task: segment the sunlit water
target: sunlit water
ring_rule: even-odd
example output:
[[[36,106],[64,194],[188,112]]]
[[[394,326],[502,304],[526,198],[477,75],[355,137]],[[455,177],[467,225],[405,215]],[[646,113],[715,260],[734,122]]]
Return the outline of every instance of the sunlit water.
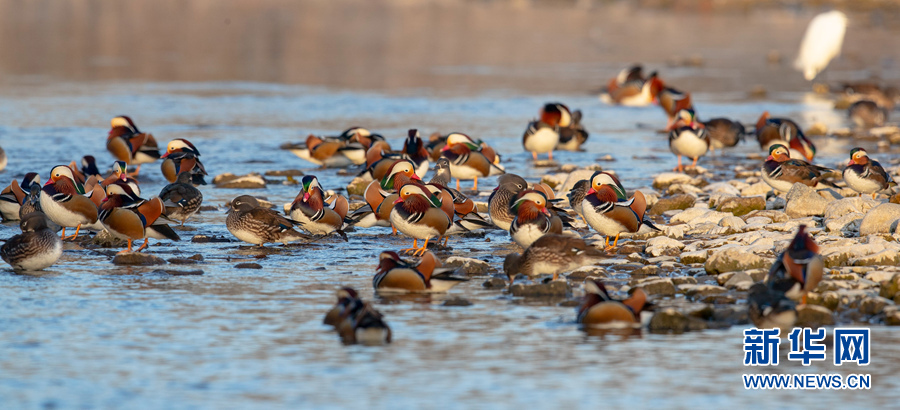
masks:
[[[900,331],[874,326],[873,364],[865,368],[817,363],[807,368],[786,361],[784,345],[781,366],[770,369],[742,367],[741,327],[680,335],[588,336],[574,324],[574,308],[513,298],[502,291],[482,288],[485,277],[476,277],[445,295],[394,301],[375,298],[370,284],[378,251],[410,246],[406,237],[385,237],[386,230],[374,228],[352,232],[348,243],[335,239],[263,252],[237,243],[194,244],[188,239],[195,234],[230,236],[224,226],[224,203],[242,193],[254,193],[280,204],[292,200],[298,187],[273,183],[266,190],[246,191],[203,187],[205,203],[220,206],[220,212],[203,212],[189,222],[181,243],[154,242],[148,252],[165,258],[203,254],[201,265],[124,268],[113,266],[105,250],[68,249],[60,262],[41,276],[21,276],[6,270],[0,277],[0,407],[220,408],[399,407],[627,407],[720,408],[727,405],[785,408],[846,401],[864,407],[897,404],[900,386],[894,373],[900,364]],[[659,108],[615,108],[601,105],[593,95],[516,96],[500,92],[450,98],[418,90],[384,94],[253,83],[102,83],[9,87],[0,98],[0,140],[10,159],[2,183],[36,170],[45,178],[52,167],[93,153],[102,167],[113,161],[103,147],[110,117],[129,113],[143,130],[152,132],[162,144],[175,137],[189,138],[199,149],[211,175],[297,168],[316,174],[327,189],[342,188],[352,178],[317,168],[278,148],[283,142],[303,140],[308,133],[335,134],[352,125],[366,126],[398,145],[410,126],[429,133],[461,131],[487,141],[501,152],[507,169],[535,181],[547,170],[530,167],[530,154],[521,150],[521,132],[543,102],[556,99],[583,110],[590,138],[582,153],[557,153],[558,162],[586,165],[609,153],[616,161],[599,163],[617,172],[628,189],[650,185],[653,175],[676,165],[664,136],[655,132],[666,120]],[[393,330],[394,343],[384,347],[343,346],[321,320],[341,285],[357,287],[366,299],[375,299]],[[800,94],[775,95],[764,101],[737,100],[725,95],[698,95],[697,107],[701,117],[728,116],[753,124],[761,111],[798,118],[806,126],[815,121],[845,127],[843,112],[833,111],[829,102]],[[742,389],[740,374],[755,373],[872,373],[874,387],[868,391],[755,391]],[[483,238],[452,240],[449,254],[485,259],[500,270],[503,255],[515,249],[504,232],[491,231]],[[737,149],[702,159],[700,164],[728,177],[736,163],[757,164],[745,156],[759,150],[755,142],[746,142]],[[821,148],[818,162],[832,167],[846,160],[851,142],[817,140]],[[164,184],[156,163],[142,168],[143,196],[154,195]],[[202,276],[173,276],[158,270],[204,270]],[[465,307],[441,306],[446,299],[459,296],[473,303]],[[234,269],[234,264],[249,260],[263,265],[261,270]],[[0,225],[0,238],[18,233],[17,224]],[[495,179],[480,182],[483,201]],[[896,157],[896,153],[878,153],[883,162]]]

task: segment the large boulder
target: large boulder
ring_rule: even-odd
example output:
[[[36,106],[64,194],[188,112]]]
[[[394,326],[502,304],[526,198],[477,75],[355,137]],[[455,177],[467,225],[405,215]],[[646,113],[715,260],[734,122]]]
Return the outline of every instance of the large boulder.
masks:
[[[662,215],[664,212],[672,210],[684,210],[693,207],[695,203],[695,199],[693,196],[685,194],[679,194],[669,197],[659,199],[652,207],[649,212],[652,215]]]
[[[742,216],[748,214],[753,211],[762,210],[766,210],[766,202],[764,198],[760,196],[755,196],[751,197],[730,197],[719,200],[716,210],[722,212],[729,212],[736,216]]]
[[[859,230],[860,236],[866,236],[871,234],[884,233],[893,233],[898,231],[898,222],[900,222],[900,204],[884,203],[873,208],[867,212],[860,225]]]
[[[665,172],[656,176],[652,184],[653,188],[660,190],[665,189],[672,185],[680,184],[698,186],[704,186],[708,183],[699,177],[695,178],[683,173],[669,172]]]
[[[785,213],[793,218],[797,218],[811,216],[824,216],[825,210],[829,203],[827,199],[818,194],[815,190],[801,183],[795,183],[786,196]]]
[[[861,196],[859,197],[845,198],[831,202],[827,206],[824,214],[825,220],[836,219],[852,213],[858,213],[865,214],[871,209],[880,204],[881,203],[867,196]]]
[[[732,247],[719,250],[712,254],[706,262],[704,266],[707,274],[714,275],[725,272],[742,271],[761,268],[767,268],[771,266],[772,260],[751,253],[739,247]]]

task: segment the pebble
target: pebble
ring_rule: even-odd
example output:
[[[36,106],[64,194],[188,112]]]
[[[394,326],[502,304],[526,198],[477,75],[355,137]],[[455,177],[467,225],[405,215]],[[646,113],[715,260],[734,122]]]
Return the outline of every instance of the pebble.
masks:
[[[835,324],[834,316],[832,311],[822,306],[808,304],[806,305],[797,306],[797,320],[794,327],[803,327],[818,328],[824,326],[829,326]]]
[[[149,254],[136,252],[130,252],[128,253],[118,254],[113,258],[112,263],[116,265],[135,266],[145,266],[166,264],[166,261],[160,257]]]
[[[821,196],[813,189],[801,183],[795,183],[785,197],[786,203],[784,207],[785,213],[791,217],[796,218],[811,216],[823,216],[826,208],[829,204],[829,200]]]
[[[213,184],[218,188],[239,189],[261,189],[266,188],[266,181],[259,173],[252,173],[240,176],[230,173],[225,173],[216,176],[213,180]]]
[[[663,255],[676,255],[680,254],[680,250],[686,246],[682,242],[665,236],[659,236],[654,238],[649,239],[646,243],[645,253],[648,253],[655,257]]]
[[[244,263],[239,263],[235,265],[234,264],[234,268],[239,269],[262,269],[262,265],[261,265],[257,263],[248,262]]]
[[[760,196],[752,196],[750,197],[730,197],[722,199],[718,201],[716,209],[721,212],[728,212],[738,217],[748,214],[754,211],[761,211],[766,209],[766,202],[764,197]]]
[[[704,268],[708,274],[713,275],[725,272],[740,271],[758,268],[767,268],[771,266],[773,260],[759,256],[737,247],[722,249],[714,252],[705,263]]]
[[[571,288],[566,281],[558,280],[556,281],[550,281],[549,283],[529,284],[516,283],[509,287],[510,292],[513,296],[522,297],[562,297],[571,293]]]
[[[456,256],[452,256],[444,260],[443,267],[448,268],[459,268],[468,275],[484,275],[498,271],[486,261]]]
[[[650,296],[674,296],[676,293],[676,289],[672,279],[666,278],[652,277],[654,278],[639,279],[632,282],[631,286],[641,288]]]
[[[693,207],[696,201],[696,200],[693,196],[684,194],[679,194],[668,197],[659,199],[652,207],[649,212],[650,215],[661,215],[667,211],[678,210],[682,210]]]

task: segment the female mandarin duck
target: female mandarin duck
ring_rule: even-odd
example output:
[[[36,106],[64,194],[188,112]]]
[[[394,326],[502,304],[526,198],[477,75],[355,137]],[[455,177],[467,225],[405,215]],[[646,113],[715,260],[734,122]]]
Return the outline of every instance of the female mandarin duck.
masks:
[[[451,271],[435,273],[435,269],[440,268],[441,263],[434,254],[429,251],[425,252],[417,265],[402,260],[396,252],[386,251],[380,254],[378,267],[373,280],[373,287],[379,291],[435,292],[445,292],[457,285],[469,279],[450,276]]]
[[[294,222],[273,210],[262,207],[257,199],[249,195],[242,195],[232,200],[229,206],[228,215],[226,219],[226,227],[235,237],[242,241],[256,245],[262,246],[267,243],[280,243],[284,244],[303,239],[309,239],[309,237],[293,229]]]
[[[111,129],[108,134],[107,147],[108,151],[117,159],[125,162],[130,165],[137,165],[135,176],[139,173],[141,164],[154,162],[160,158],[158,143],[151,134],[140,132],[130,117],[124,115],[116,117],[111,120]]]
[[[347,217],[347,223],[351,225],[366,228],[374,226],[381,226],[390,227],[390,213],[393,208],[395,199],[399,198],[398,192],[400,187],[413,180],[420,180],[416,173],[414,164],[408,160],[395,160],[386,176],[379,180],[371,181],[364,192],[364,198],[367,205],[358,209]]]
[[[49,227],[49,221],[42,212],[34,212],[23,217],[20,223],[22,233],[7,239],[0,249],[0,257],[17,271],[28,271],[41,270],[51,266],[61,257],[63,249],[63,243]]]
[[[517,196],[511,206],[515,216],[509,229],[510,236],[521,248],[527,248],[544,234],[563,234],[563,220],[554,212],[548,210],[548,199],[544,193],[536,190],[523,190]]]
[[[5,221],[14,221],[20,219],[20,209],[25,200],[32,185],[36,185],[40,186],[40,177],[38,173],[30,172],[25,175],[20,186],[16,180],[12,180],[10,184],[0,192],[0,216]]]
[[[529,184],[520,176],[513,174],[504,174],[498,180],[498,186],[495,187],[488,200],[488,210],[492,223],[499,228],[508,231],[516,215],[512,211],[511,207],[519,192],[529,188]],[[532,188],[541,192],[550,200],[554,200],[554,195],[552,189],[544,183],[535,183]]]
[[[165,186],[160,192],[159,197],[163,202],[165,207],[165,215],[170,218],[180,221],[182,227],[185,221],[191,216],[198,211],[202,203],[203,199],[202,193],[192,184],[193,177],[190,172],[184,171],[179,173],[176,181]]]
[[[128,241],[128,247],[119,253],[132,252],[132,241],[143,239],[143,244],[137,249],[138,253],[149,245],[149,238],[166,239],[177,241],[181,238],[166,224],[163,215],[165,207],[161,198],[142,199],[135,194],[127,183],[119,181],[106,187],[107,198],[101,206],[101,210],[99,218],[105,228],[114,236]]]
[[[301,178],[301,190],[292,203],[285,205],[285,212],[290,214],[291,219],[299,223],[300,228],[314,235],[326,235],[336,232],[347,240],[346,234],[341,229],[349,208],[349,203],[344,196],[335,194],[325,199],[325,193],[316,177],[311,175],[306,175]]]
[[[606,237],[606,246],[608,251],[617,245],[620,234],[624,232],[636,233],[643,224],[653,229],[660,230],[650,222],[643,219],[647,206],[645,196],[637,190],[629,201],[623,201],[619,198],[626,196],[619,186],[609,184],[607,175],[601,174],[593,176],[591,183],[591,187],[587,192],[582,204],[583,215],[588,225]],[[616,236],[613,245],[609,246],[609,240],[612,235]]]
[[[832,170],[805,162],[801,160],[790,158],[788,148],[781,144],[773,144],[769,150],[769,155],[763,165],[761,173],[762,180],[777,191],[788,192],[795,183],[800,183],[815,188],[820,188],[828,185],[824,179]]]
[[[674,127],[669,134],[669,144],[670,150],[678,157],[678,166],[674,169],[680,172],[684,172],[684,168],[682,164],[682,156],[686,156],[693,160],[691,167],[695,169],[699,158],[707,153],[711,143],[709,134],[705,128],[699,123],[695,121],[695,112],[691,109],[684,109],[679,111],[678,118],[675,122]]]
[[[843,178],[849,187],[861,194],[872,194],[873,199],[876,197],[878,192],[897,185],[890,176],[884,169],[878,161],[869,158],[867,152],[862,148],[857,147],[851,150],[851,159],[847,166],[843,171]]]
[[[572,115],[569,109],[564,104],[558,103],[547,103],[541,109],[539,119],[529,123],[523,136],[523,146],[525,150],[532,153],[535,162],[538,158],[538,154],[547,153],[551,162],[552,160],[552,155],[560,141],[560,129],[572,126]]]
[[[479,177],[484,177],[502,174],[506,172],[496,163],[491,161],[493,157],[499,163],[499,157],[488,147],[480,145],[465,134],[453,133],[448,136],[447,145],[442,148],[442,156],[450,159],[450,167],[452,176],[457,179],[456,189],[459,190],[459,180],[463,179],[467,180],[474,179],[473,190],[477,190],[477,182]]]
[[[762,149],[767,149],[776,144],[786,145],[790,150],[790,158],[812,161],[816,153],[816,149],[812,142],[805,136],[797,123],[787,118],[772,118],[766,110],[760,117],[757,123],[756,128],[757,139]]]
[[[403,185],[400,189],[399,198],[394,201],[394,207],[390,214],[390,222],[398,231],[414,238],[414,247],[406,250],[422,255],[427,249],[427,244],[431,238],[443,236],[446,231],[450,228],[452,221],[445,211],[441,207],[441,201],[421,184],[413,182]],[[419,238],[425,241],[421,248],[417,247]]]
[[[589,245],[581,238],[564,235],[546,234],[531,244],[521,255],[514,253],[507,255],[504,261],[504,270],[508,277],[511,285],[518,274],[522,274],[531,277],[547,274],[553,275],[552,280],[556,280],[560,274],[597,262],[605,256],[604,252]]]
[[[600,281],[588,278],[584,283],[585,296],[577,312],[577,322],[588,326],[609,325],[621,323],[632,325],[640,323],[640,313],[646,303],[647,295],[641,288],[636,288],[629,298],[620,301],[612,299],[604,285]]]
[[[84,187],[75,182],[71,171],[66,165],[60,165],[52,168],[50,178],[42,190],[40,197],[41,209],[51,221],[62,227],[62,239],[66,239],[65,228],[70,227],[76,227],[76,233],[68,238],[75,239],[83,225],[90,225],[98,222],[98,208],[92,200],[84,196]]]
[[[820,248],[807,232],[805,225],[799,225],[797,233],[787,249],[776,257],[775,261],[764,281],[770,288],[784,293],[787,297],[795,300],[800,299],[802,304],[806,304],[807,294],[815,289],[823,277],[824,267],[824,260],[818,252]]]
[[[203,177],[208,175],[202,163],[199,158],[200,154],[196,147],[186,139],[176,139],[168,142],[166,153],[162,155],[163,161],[161,165],[161,171],[168,182],[172,183],[176,180],[178,175],[183,172],[189,172],[192,176],[192,182],[195,186],[202,185],[207,185]]]

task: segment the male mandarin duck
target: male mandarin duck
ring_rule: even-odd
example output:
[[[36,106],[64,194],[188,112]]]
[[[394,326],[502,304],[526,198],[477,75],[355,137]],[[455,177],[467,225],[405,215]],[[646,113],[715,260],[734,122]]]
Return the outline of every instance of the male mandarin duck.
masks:
[[[668,121],[666,130],[670,131],[676,128],[676,124],[681,110],[689,110],[694,111],[690,93],[686,93],[669,87],[663,87],[657,96],[659,104],[667,115]]]
[[[374,143],[367,153],[367,168],[358,175],[368,180],[381,180],[392,164],[399,159],[404,159],[412,161],[415,166],[416,173],[420,178],[425,176],[429,168],[429,155],[419,134],[418,130],[414,129],[410,129],[401,151],[397,152],[391,152],[389,146],[386,142],[380,141]]]
[[[552,155],[560,140],[560,129],[570,127],[573,122],[572,115],[568,107],[560,103],[547,103],[540,109],[540,118],[529,123],[523,135],[523,146],[525,150],[532,153],[535,162],[538,158],[538,154],[547,153],[551,162],[552,160]]]
[[[81,169],[79,169],[75,161],[72,161],[69,165],[70,169],[72,170],[75,181],[84,185],[89,177],[96,176],[100,178],[101,174],[96,164],[95,158],[90,155],[82,157],[81,164]]]
[[[293,229],[294,222],[273,210],[262,207],[257,199],[249,195],[242,195],[233,199],[229,205],[226,227],[237,239],[255,245],[262,246],[267,243],[281,243],[285,245],[291,242],[303,239],[309,239],[309,237]]]
[[[532,190],[523,190],[517,196],[511,206],[515,216],[509,229],[509,233],[513,240],[522,248],[526,248],[542,236],[546,234],[563,234],[563,221],[557,213],[548,209],[548,198],[543,192]]]
[[[160,198],[143,199],[136,195],[128,184],[122,181],[118,181],[106,187],[107,199],[102,203],[99,218],[105,229],[115,236],[128,242],[128,247],[119,253],[132,252],[132,241],[143,239],[143,244],[137,249],[138,253],[149,245],[149,238],[160,239],[166,239],[176,241],[180,240],[179,236],[165,223],[164,214],[165,206]]]
[[[607,250],[615,247],[621,233],[636,233],[642,225],[646,225],[652,229],[660,230],[650,222],[643,219],[647,206],[645,197],[640,191],[636,191],[630,200],[626,201],[621,200],[625,195],[621,188],[608,182],[609,176],[601,173],[594,176],[591,181],[591,187],[587,192],[582,204],[583,216],[588,225],[605,237]],[[608,243],[611,235],[615,235],[615,241],[611,247]]]
[[[700,123],[707,129],[710,140],[710,149],[712,150],[733,147],[743,140],[746,131],[744,127],[741,123],[726,118],[718,117]]]
[[[400,187],[411,181],[420,179],[415,172],[415,165],[409,160],[395,160],[388,172],[380,181],[376,180],[369,183],[363,195],[367,205],[358,209],[346,218],[347,224],[365,228],[375,226],[382,226],[387,227],[391,226],[389,218],[394,205],[394,201],[399,197],[398,192]]]
[[[600,281],[588,278],[584,283],[585,295],[582,302],[577,311],[577,322],[587,326],[606,326],[616,324],[636,325],[640,323],[640,314],[647,300],[647,294],[640,288],[635,288],[634,292],[625,300],[616,300],[611,298],[606,288]]]
[[[299,157],[320,166],[328,168],[342,168],[354,165],[360,165],[366,162],[366,153],[374,141],[383,141],[384,139],[381,135],[372,133],[367,129],[360,127],[351,127],[338,136],[321,138],[311,134],[307,138],[305,144],[296,145],[290,145],[286,147]]]
[[[323,320],[323,324],[337,327],[340,323],[341,318],[346,309],[350,306],[351,302],[360,298],[355,289],[348,287],[343,287],[336,292],[337,299],[336,303],[326,314]]]
[[[879,162],[873,159],[869,158],[867,152],[862,148],[858,147],[851,150],[851,158],[847,166],[843,171],[843,178],[849,187],[861,194],[872,194],[873,199],[876,197],[878,192],[897,185],[892,179],[890,175],[886,172]]]
[[[866,99],[853,102],[848,108],[848,117],[858,128],[867,128],[880,127],[884,125],[888,118],[889,108],[881,105],[871,100]]]
[[[692,109],[684,109],[679,111],[678,118],[674,123],[674,127],[669,134],[669,148],[678,157],[678,166],[674,169],[680,172],[684,172],[684,167],[682,164],[682,156],[686,156],[693,160],[691,167],[696,168],[697,160],[708,152],[711,143],[708,131],[702,125],[695,121],[695,115]]]
[[[553,280],[557,279],[560,274],[591,264],[603,258],[605,253],[587,244],[583,239],[565,235],[546,234],[542,236],[528,247],[521,255],[514,253],[507,255],[504,261],[504,270],[508,277],[511,285],[517,275],[521,274],[531,277],[547,274],[553,275]]]
[[[313,235],[326,235],[336,232],[347,240],[346,234],[341,230],[349,209],[349,203],[344,196],[335,194],[326,199],[325,193],[316,177],[312,175],[305,175],[300,180],[301,190],[291,204],[285,204],[285,212],[289,214],[292,220],[299,223],[300,228]]]
[[[111,121],[111,129],[108,134],[107,147],[108,151],[118,160],[126,162],[129,165],[137,165],[135,176],[139,173],[141,164],[154,162],[160,158],[160,156],[158,144],[152,134],[140,132],[130,117],[124,115],[115,117]]]
[[[348,305],[343,311],[340,317],[336,329],[343,343],[348,344],[381,345],[390,343],[392,338],[392,334],[388,325],[384,322],[382,314],[376,310],[370,302],[365,302],[360,298],[350,300]]]
[[[569,151],[580,151],[583,144],[587,141],[589,134],[585,129],[581,123],[582,117],[582,113],[580,110],[576,110],[571,113],[572,123],[567,127],[561,127],[559,130],[559,143],[555,149]]]
[[[823,178],[834,171],[827,168],[811,164],[801,160],[790,158],[788,148],[781,144],[774,144],[769,149],[769,155],[763,165],[761,173],[762,180],[777,191],[788,192],[795,183],[800,183],[815,188],[820,188],[829,185]]]
[[[138,181],[127,173],[127,163],[123,161],[115,161],[113,164],[111,173],[100,182],[100,186],[104,188],[109,185],[118,181],[124,182],[128,184],[136,195],[140,196],[141,192]]]
[[[71,169],[64,165],[58,165],[51,170],[50,178],[44,186],[40,196],[40,205],[42,210],[51,221],[62,227],[62,239],[68,239],[65,235],[65,227],[76,227],[76,233],[68,238],[75,239],[83,225],[89,225],[96,224],[98,220],[98,209],[95,203],[88,198],[84,196],[84,189],[82,185],[75,182]]]
[[[795,325],[797,318],[796,306],[795,302],[786,297],[783,292],[770,288],[763,283],[756,283],[748,289],[748,314],[752,322],[757,328],[764,329],[773,329],[777,328],[782,330],[782,334],[789,332]]]
[[[30,172],[25,175],[20,186],[16,180],[12,180],[10,184],[0,192],[0,216],[5,221],[14,221],[20,219],[20,209],[25,200],[32,185],[36,185],[40,186],[40,177],[38,173]]]
[[[790,150],[789,154],[791,158],[812,161],[816,153],[816,149],[813,143],[805,136],[797,123],[787,118],[772,118],[766,110],[760,117],[756,125],[756,133],[759,144],[762,149],[768,149],[775,144],[781,144],[787,146]]]
[[[452,224],[452,220],[442,208],[440,199],[434,195],[424,186],[415,182],[404,184],[400,189],[399,198],[394,203],[394,207],[390,214],[391,225],[398,231],[414,238],[414,247],[406,250],[422,255],[427,249],[427,244],[431,238],[443,236]],[[417,247],[419,238],[425,241],[421,248]]]
[[[162,200],[165,207],[165,215],[174,220],[179,220],[182,227],[187,219],[199,210],[203,200],[202,194],[192,183],[193,177],[191,173],[187,171],[179,173],[176,181],[167,185],[160,191],[159,198]]]
[[[41,270],[51,266],[62,256],[63,244],[61,240],[49,226],[49,221],[42,212],[34,212],[23,217],[20,223],[22,233],[7,239],[0,249],[0,257],[17,271],[30,271]]]
[[[766,277],[765,282],[769,288],[782,292],[789,298],[796,300],[800,299],[806,305],[807,294],[815,289],[823,277],[824,269],[824,260],[818,252],[819,248],[815,241],[806,231],[806,225],[800,225],[796,234],[786,250],[777,256],[775,262]]]
[[[419,262],[415,264],[402,260],[396,252],[384,251],[379,255],[379,264],[373,280],[373,287],[379,292],[392,291],[419,292],[444,292],[469,279],[451,276],[452,271],[436,273],[436,268],[440,268],[441,263],[432,252],[426,251]]]
[[[456,189],[459,190],[459,179],[474,180],[473,190],[477,190],[477,181],[479,177],[484,177],[502,174],[506,172],[499,165],[499,158],[492,149],[483,144],[480,145],[465,134],[453,133],[447,137],[447,145],[442,148],[442,156],[450,159],[450,167],[452,176],[457,179]]]
[[[646,79],[642,78],[642,67],[638,66],[633,66],[620,72],[618,76],[609,81],[607,88],[600,96],[600,100],[605,103],[612,105],[617,105],[641,107],[650,105],[655,101],[658,94],[664,88],[664,84],[658,77],[655,71]]]
[[[625,189],[617,178],[611,173],[604,171],[597,171],[589,179],[577,181],[566,195],[571,208],[580,216],[584,218],[582,205],[587,193],[591,188],[592,181],[597,177],[599,182],[608,185],[613,186],[619,201],[627,201]]]
[[[494,225],[508,232],[515,216],[511,209],[511,205],[515,199],[517,194],[523,190],[529,188],[529,184],[520,176],[513,174],[504,174],[498,180],[498,186],[495,187],[488,200],[488,212]],[[541,192],[551,201],[554,200],[553,191],[546,184],[540,183],[535,183],[532,188]]]
[[[207,185],[203,177],[208,175],[202,163],[199,158],[200,154],[196,147],[188,140],[179,138],[171,141],[167,144],[166,152],[162,155],[163,161],[161,165],[161,170],[167,181],[171,183],[175,182],[179,174],[186,171],[192,175],[192,182],[195,186],[200,185]]]

